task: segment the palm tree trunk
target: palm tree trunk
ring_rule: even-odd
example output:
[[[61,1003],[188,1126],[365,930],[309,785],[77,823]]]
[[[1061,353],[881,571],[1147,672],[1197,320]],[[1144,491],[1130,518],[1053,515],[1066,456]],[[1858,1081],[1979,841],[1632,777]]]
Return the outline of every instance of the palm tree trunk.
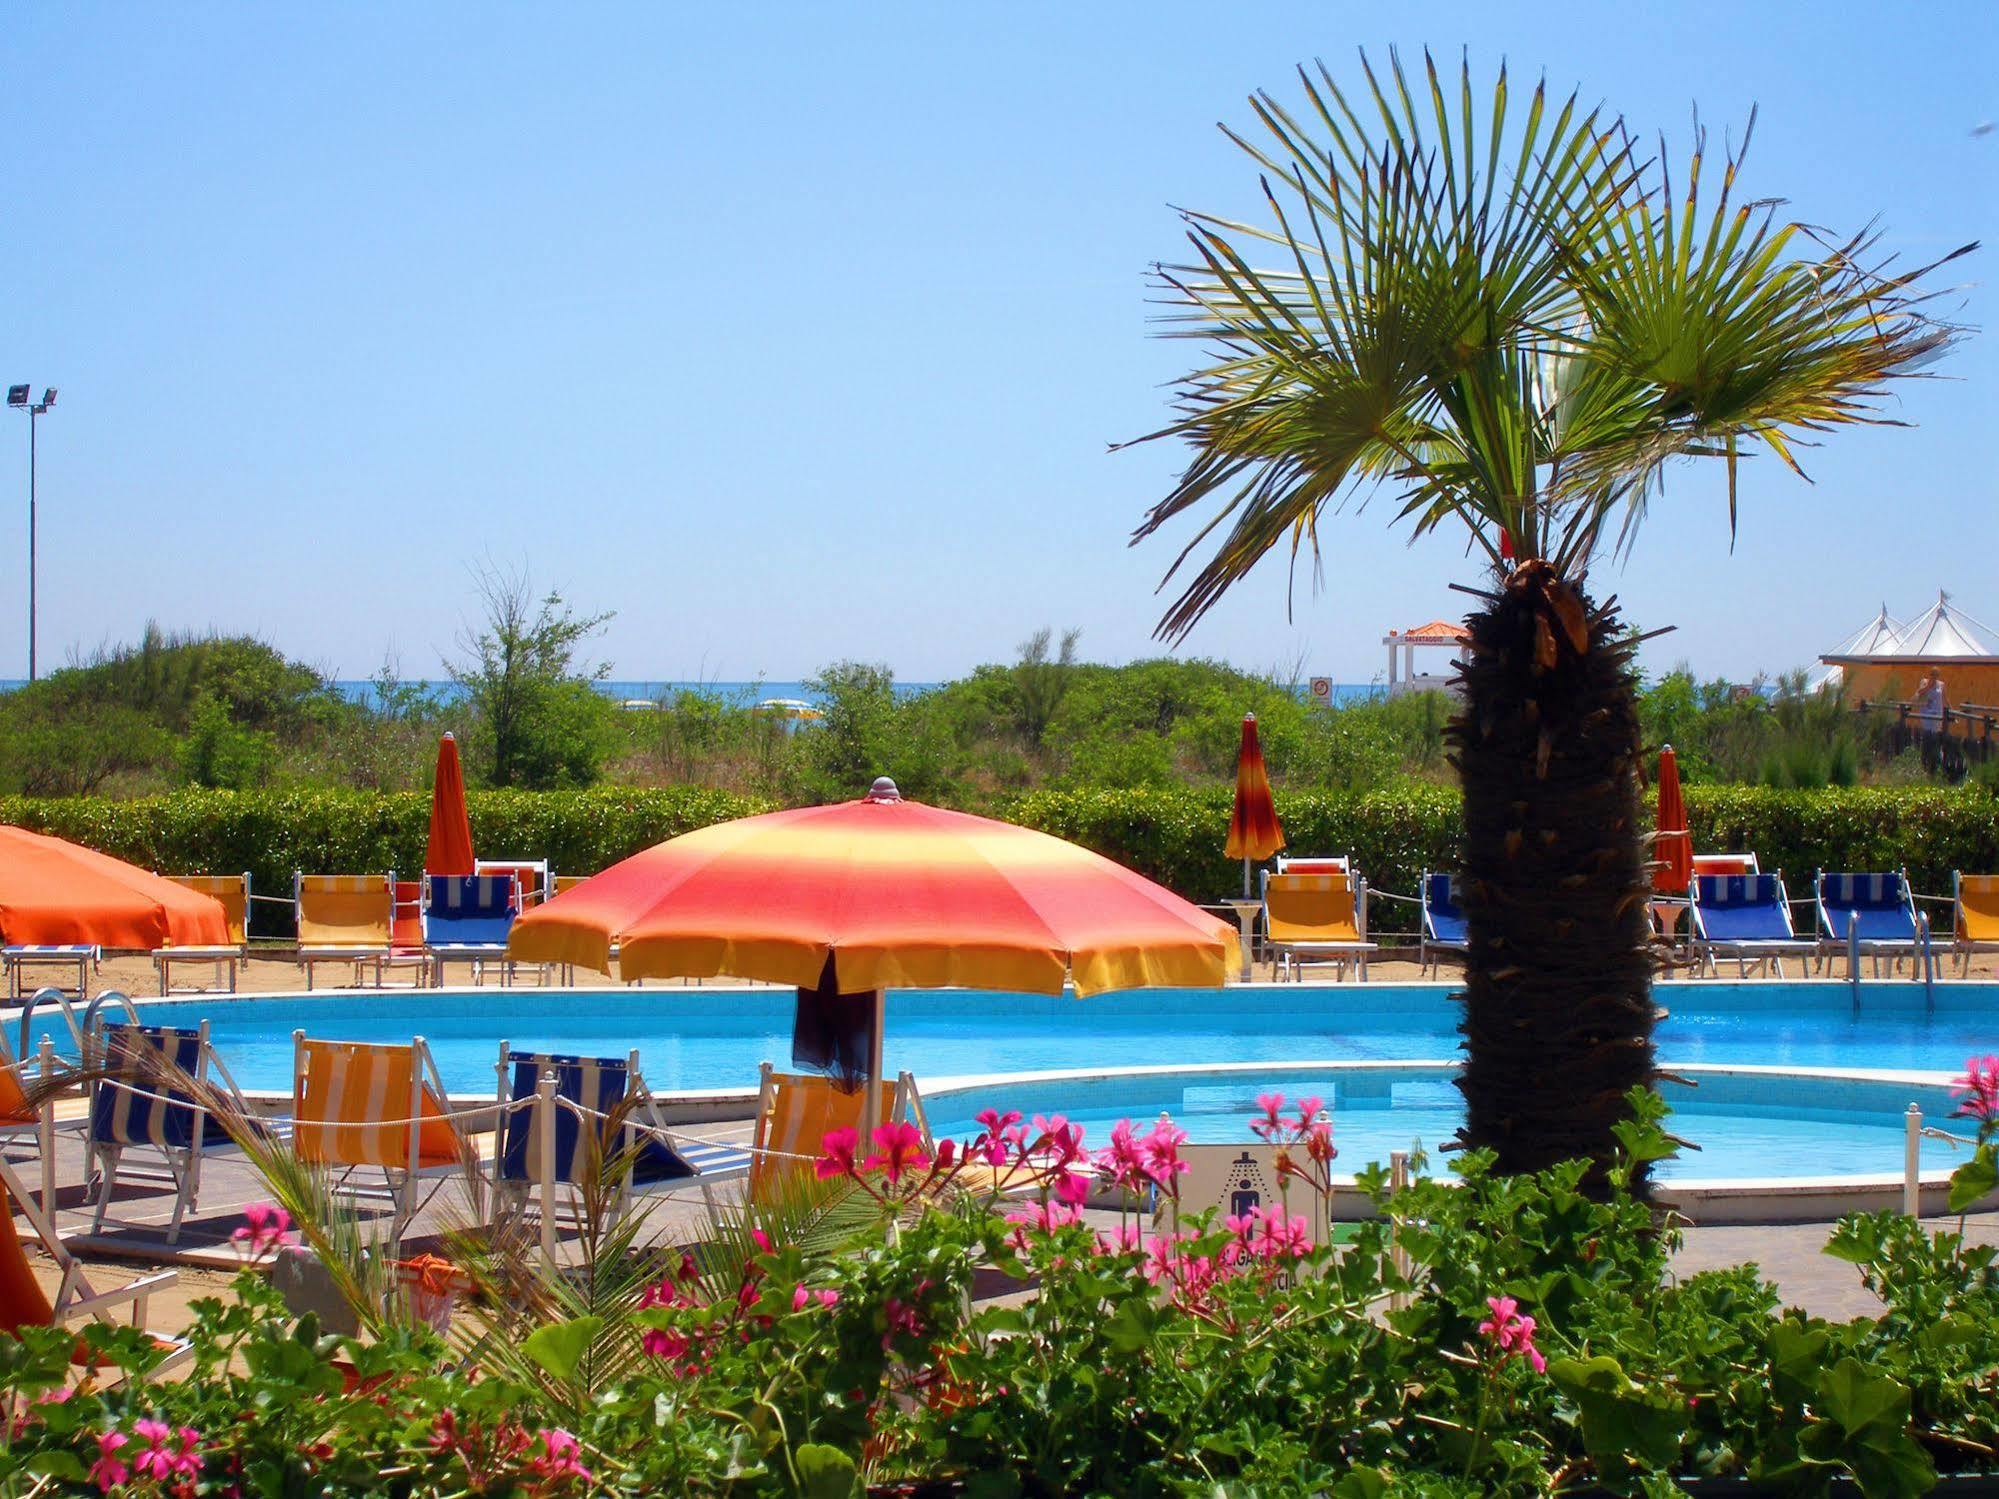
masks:
[[[1464,894],[1469,943],[1461,1030],[1466,1061],[1458,1083],[1466,1102],[1462,1142],[1497,1152],[1497,1170],[1516,1174],[1580,1156],[1593,1159],[1592,1188],[1618,1147],[1612,1127],[1627,1115],[1625,1093],[1655,1080],[1648,917],[1649,873],[1639,814],[1641,738],[1631,668],[1633,653],[1613,602],[1599,607],[1537,559],[1509,574],[1494,605],[1470,618],[1462,709],[1446,731],[1463,784]]]

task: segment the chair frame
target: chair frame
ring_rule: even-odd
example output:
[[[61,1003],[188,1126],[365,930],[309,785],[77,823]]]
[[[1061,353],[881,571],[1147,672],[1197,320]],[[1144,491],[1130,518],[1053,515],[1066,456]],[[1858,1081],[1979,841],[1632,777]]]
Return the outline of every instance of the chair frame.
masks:
[[[1271,878],[1287,876],[1289,870],[1262,871],[1260,883],[1264,906],[1264,927],[1266,944],[1279,977],[1301,982],[1307,965],[1333,966],[1338,980],[1344,980],[1351,964],[1358,982],[1367,982],[1369,956],[1379,951],[1379,945],[1367,940],[1367,882],[1354,866],[1351,854],[1327,858],[1326,863],[1345,863],[1344,875],[1352,892],[1357,938],[1352,941],[1279,941],[1270,931],[1269,888]],[[1337,871],[1308,871],[1297,878],[1341,877]]]
[[[1820,945],[1815,940],[1797,937],[1790,915],[1790,900],[1781,869],[1768,876],[1775,879],[1780,909],[1792,936],[1786,939],[1708,939],[1698,893],[1700,878],[1704,877],[1698,870],[1688,889],[1689,933],[1699,968],[1714,976],[1719,977],[1717,958],[1732,957],[1738,962],[1738,977],[1747,978],[1752,963],[1775,977],[1783,977],[1782,958],[1795,957],[1808,966]],[[1742,877],[1766,877],[1759,868]]]
[[[88,1000],[90,975],[96,972],[101,960],[102,946],[91,944],[20,944],[0,948],[0,965],[5,968],[8,1001],[17,1003],[42,988],[53,988],[82,1002]],[[30,965],[73,969],[76,982],[72,988],[57,984],[28,984],[25,969]]]
[[[41,1180],[40,1210],[46,1215],[55,1213],[57,1200],[55,1139],[58,1123],[54,1116],[54,1102],[52,1098],[41,1103],[34,1120],[0,1121],[0,1146],[6,1146],[24,1138],[32,1139]],[[0,1026],[0,1068],[14,1077],[24,1097],[29,1092],[30,1080],[27,1071],[7,1040],[4,1029]],[[44,1034],[37,1052],[40,1083],[55,1077],[57,1064],[53,1040]],[[70,1120],[62,1122],[62,1128],[87,1130],[87,1121]]]
[[[219,876],[223,879],[240,878],[243,892],[243,937],[240,944],[203,945],[157,948],[152,954],[158,975],[161,996],[238,991],[239,966],[249,957],[249,930],[253,901],[251,872],[245,871],[238,876]],[[172,964],[186,962],[207,962],[213,965],[218,985],[174,987],[171,980]],[[180,884],[191,877],[163,876]],[[226,988],[219,986],[226,968]]]
[[[111,1291],[99,1292],[90,1282],[78,1260],[63,1243],[48,1212],[37,1205],[11,1164],[0,1158],[0,1178],[13,1213],[25,1219],[42,1248],[62,1271],[56,1294],[50,1297],[51,1326],[63,1326],[82,1316],[104,1321],[103,1311],[130,1304],[133,1323],[144,1329],[150,1297],[178,1285],[178,1271],[169,1269],[148,1274]],[[147,1378],[191,1357],[192,1347],[184,1338],[148,1331],[147,1335],[166,1350],[166,1355],[148,1374]]]
[[[464,1175],[475,1218],[484,1218],[479,1161],[459,1116],[451,1110],[450,1099],[423,1036],[415,1036],[408,1045],[412,1055],[410,1091],[406,1103],[407,1164],[395,1166],[323,1161],[316,1163],[329,1173],[329,1190],[353,1201],[385,1200],[391,1204],[392,1214],[387,1242],[393,1251],[418,1213],[455,1174]],[[424,1095],[427,1087],[438,1100],[439,1113],[431,1118],[447,1124],[458,1142],[459,1159],[451,1163],[425,1166],[421,1159]],[[337,1118],[301,1120],[299,1113],[305,1077],[306,1032],[294,1030],[292,1132],[295,1152],[301,1124],[324,1126],[382,1126],[376,1121]],[[381,1187],[353,1183],[356,1172],[380,1169],[385,1180]],[[350,1043],[329,1041],[325,1044],[368,1046],[395,1050],[397,1043]],[[424,1180],[433,1182],[428,1192],[418,1192]]]

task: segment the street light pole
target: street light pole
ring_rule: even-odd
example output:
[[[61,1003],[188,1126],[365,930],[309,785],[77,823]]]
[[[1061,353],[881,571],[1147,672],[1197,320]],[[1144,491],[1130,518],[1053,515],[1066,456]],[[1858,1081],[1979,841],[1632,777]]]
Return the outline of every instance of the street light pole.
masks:
[[[29,565],[28,679],[32,684],[37,678],[37,420],[54,405],[57,393],[55,388],[46,388],[39,402],[29,400],[30,385],[11,385],[6,393],[9,408],[25,410],[30,416],[31,441],[30,448],[30,491],[28,559]]]

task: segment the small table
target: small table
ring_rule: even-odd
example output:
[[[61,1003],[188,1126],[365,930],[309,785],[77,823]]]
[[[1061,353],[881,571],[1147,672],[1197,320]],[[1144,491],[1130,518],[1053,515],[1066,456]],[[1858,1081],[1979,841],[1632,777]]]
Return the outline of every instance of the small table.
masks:
[[[1252,977],[1252,957],[1254,937],[1254,925],[1257,914],[1263,909],[1263,901],[1251,898],[1229,898],[1222,903],[1234,911],[1239,924],[1241,936],[1241,980],[1247,983]]]

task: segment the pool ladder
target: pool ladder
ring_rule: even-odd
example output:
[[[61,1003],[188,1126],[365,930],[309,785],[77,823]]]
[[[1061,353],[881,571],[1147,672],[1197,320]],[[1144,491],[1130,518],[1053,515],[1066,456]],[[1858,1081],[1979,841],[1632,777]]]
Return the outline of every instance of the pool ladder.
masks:
[[[1917,932],[1914,962],[1924,991],[1926,1015],[1933,1017],[1935,1012],[1936,960],[1928,912],[1918,912],[1916,918]],[[1861,1007],[1861,948],[1856,914],[1849,913],[1847,948],[1847,976],[1850,987],[1852,1009],[1857,1014]]]
[[[131,999],[119,990],[105,990],[91,1000],[79,1021],[75,1008],[65,992],[53,986],[45,986],[32,994],[23,1004],[19,1018],[19,1040],[16,1049],[17,1056],[26,1057],[31,1049],[32,1024],[35,1010],[45,1000],[53,1000],[75,1046],[77,1058],[81,1060],[85,1050],[85,1040],[105,1007],[114,1004],[122,1008],[132,1024],[140,1024],[140,1017]]]

